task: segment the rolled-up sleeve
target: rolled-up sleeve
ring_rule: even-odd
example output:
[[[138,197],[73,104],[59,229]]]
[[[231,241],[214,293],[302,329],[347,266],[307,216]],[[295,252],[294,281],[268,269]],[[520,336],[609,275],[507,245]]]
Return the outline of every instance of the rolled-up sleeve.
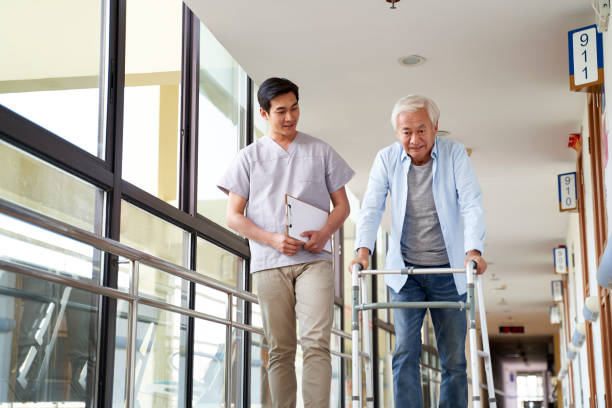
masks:
[[[486,228],[482,200],[482,191],[469,160],[466,150],[462,146],[453,150],[453,156],[455,180],[457,191],[459,209],[463,219],[464,225],[464,251],[477,250],[482,254],[484,253],[484,241],[486,232]]]
[[[240,151],[228,168],[225,173],[217,183],[217,187],[227,195],[230,191],[248,200],[249,199],[250,183],[249,163],[243,151]]]
[[[385,207],[386,198],[388,193],[389,185],[387,166],[384,159],[383,151],[380,151],[377,155],[371,169],[367,188],[363,200],[362,207],[358,215],[356,227],[355,250],[364,247],[369,249],[372,254],[378,230]]]

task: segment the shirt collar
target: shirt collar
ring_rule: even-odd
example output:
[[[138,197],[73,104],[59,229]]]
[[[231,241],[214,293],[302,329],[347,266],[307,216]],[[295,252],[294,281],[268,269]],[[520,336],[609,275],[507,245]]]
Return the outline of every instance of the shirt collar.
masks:
[[[400,157],[400,161],[403,162],[407,159],[410,164],[411,160],[411,159],[399,141],[397,143],[399,144],[401,153]],[[431,157],[435,160],[437,159],[438,155],[438,138],[439,137],[435,136],[434,143],[434,145],[431,152]]]

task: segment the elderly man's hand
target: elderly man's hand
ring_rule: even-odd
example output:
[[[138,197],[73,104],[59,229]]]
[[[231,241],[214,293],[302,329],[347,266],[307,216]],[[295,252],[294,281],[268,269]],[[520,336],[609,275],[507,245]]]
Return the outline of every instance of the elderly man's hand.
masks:
[[[477,265],[477,266],[476,270],[477,274],[482,274],[486,271],[487,267],[487,263],[483,257],[482,259],[480,252],[476,250],[472,250],[467,252],[464,264],[465,267],[469,261],[475,261]]]
[[[368,268],[369,264],[369,249],[367,248],[359,248],[357,252],[357,255],[355,259],[351,261],[348,267],[348,272],[352,274],[353,268],[353,266],[358,263],[361,264],[363,269],[365,270]]]

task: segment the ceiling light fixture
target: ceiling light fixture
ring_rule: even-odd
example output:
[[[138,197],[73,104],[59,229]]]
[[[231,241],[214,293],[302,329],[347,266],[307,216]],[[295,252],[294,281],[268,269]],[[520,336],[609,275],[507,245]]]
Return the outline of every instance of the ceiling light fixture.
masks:
[[[391,7],[389,8],[393,9],[396,9],[395,3],[399,2],[401,0],[386,0],[386,2],[391,3]]]
[[[418,55],[410,55],[399,58],[399,61],[400,65],[413,67],[414,66],[422,65],[426,60],[426,58]]]

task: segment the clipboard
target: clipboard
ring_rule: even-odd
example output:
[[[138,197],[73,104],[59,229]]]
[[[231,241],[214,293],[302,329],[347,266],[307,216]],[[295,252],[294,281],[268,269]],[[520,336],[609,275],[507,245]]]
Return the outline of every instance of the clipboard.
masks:
[[[329,213],[314,206],[289,195],[285,194],[286,224],[286,235],[292,238],[305,242],[309,239],[300,236],[303,232],[311,230],[319,230],[324,226],[328,219]],[[324,247],[322,251],[327,253],[332,254],[332,242],[330,238]]]

